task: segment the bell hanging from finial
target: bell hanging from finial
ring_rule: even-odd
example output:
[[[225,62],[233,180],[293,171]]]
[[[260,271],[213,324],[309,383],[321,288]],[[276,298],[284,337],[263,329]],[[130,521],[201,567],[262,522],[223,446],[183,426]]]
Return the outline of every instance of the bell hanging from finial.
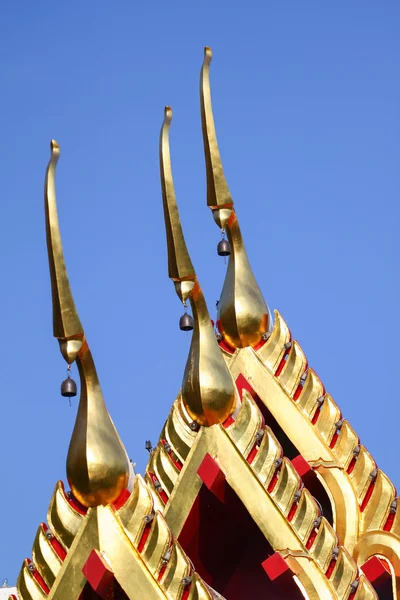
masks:
[[[194,322],[192,316],[187,313],[187,305],[186,300],[184,303],[183,301],[184,309],[184,313],[181,317],[179,321],[179,324],[180,330],[185,331],[192,331],[194,327]]]
[[[71,378],[70,373],[70,367],[68,367],[68,371],[67,378],[62,382],[61,387],[61,394],[63,397],[67,397],[69,398],[73,397],[77,395],[77,386],[75,381]]]
[[[231,249],[229,241],[225,238],[225,232],[226,231],[222,230],[222,238],[220,242],[218,243],[217,250],[218,255],[221,256],[225,257],[230,255],[231,253]]]
[[[185,331],[192,331],[194,326],[194,322],[192,316],[186,312],[180,317],[179,324],[180,330]]]

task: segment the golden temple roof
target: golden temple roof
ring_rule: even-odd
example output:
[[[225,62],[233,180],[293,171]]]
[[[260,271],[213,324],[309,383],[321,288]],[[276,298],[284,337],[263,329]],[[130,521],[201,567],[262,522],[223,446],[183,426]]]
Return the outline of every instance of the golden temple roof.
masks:
[[[58,222],[55,191],[55,172],[60,147],[53,140],[45,187],[46,227],[53,302],[54,336],[68,365],[77,360],[81,384],[81,396],[67,461],[67,476],[71,491],[66,492],[61,481],[57,484],[47,513],[47,524],[40,524],[33,546],[32,561],[25,560],[17,583],[20,600],[86,600],[95,591],[98,597],[197,600],[230,599],[250,571],[259,576],[257,597],[347,600],[372,600],[381,597],[379,584],[384,576],[391,581],[393,598],[400,598],[400,521],[396,491],[391,481],[378,467],[307,361],[305,354],[277,310],[272,318],[251,269],[219,154],[211,102],[209,74],[212,52],[207,47],[201,74],[201,112],[207,176],[207,202],[219,227],[226,231],[232,249],[218,309],[217,336],[185,242],[178,211],[172,175],[169,134],[173,111],[167,106],[160,136],[160,171],[168,254],[168,273],[183,304],[189,299],[194,319],[194,330],[182,383],[155,448],[151,452],[144,477],[136,475],[132,485],[128,484],[130,469],[126,452],[106,407],[92,357],[74,303],[66,271]],[[237,548],[218,546],[232,531]],[[370,561],[376,559],[381,579],[371,577]],[[225,570],[223,579],[212,571],[216,560]],[[280,587],[284,575],[292,586],[290,595]],[[274,580],[270,564],[277,560],[281,570]],[[235,559],[237,563],[224,566],[224,554]],[[215,542],[219,556],[212,553]]]

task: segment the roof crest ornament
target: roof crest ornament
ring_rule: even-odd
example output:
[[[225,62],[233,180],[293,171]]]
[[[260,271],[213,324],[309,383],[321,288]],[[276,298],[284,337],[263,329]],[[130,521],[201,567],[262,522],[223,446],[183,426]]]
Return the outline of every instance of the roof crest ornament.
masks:
[[[185,302],[194,285],[195,273],[194,268],[189,255],[183,233],[176,201],[171,164],[169,140],[169,130],[172,118],[172,109],[167,105],[164,112],[164,121],[160,135],[160,167],[163,203],[167,242],[168,254],[168,273],[175,285],[176,292],[183,303]]]
[[[200,81],[201,115],[207,178],[207,203],[213,213],[214,219],[222,231],[226,230],[231,249],[226,276],[218,307],[218,317],[217,324],[220,331],[231,346],[236,347],[253,346],[260,342],[264,334],[269,333],[272,328],[272,320],[270,312],[255,278],[248,259],[233,202],[225,177],[219,151],[212,109],[210,82],[210,65],[212,57],[212,50],[206,46]]]
[[[87,507],[109,504],[116,500],[128,483],[130,469],[128,457],[104,402],[95,366],[75,305],[71,291],[65,264],[58,220],[55,185],[55,172],[60,153],[60,148],[56,141],[51,140],[51,155],[46,174],[45,185],[45,199],[46,233],[53,303],[53,334],[59,341],[61,353],[69,366],[76,360],[79,372],[81,385],[81,395],[75,424],[70,443],[67,460],[67,476],[72,492],[81,504]]]
[[[169,277],[173,280],[178,295],[182,302],[190,301],[194,319],[194,327],[189,354],[184,373],[182,385],[182,399],[191,418],[200,425],[209,426],[225,421],[235,408],[235,386],[217,343],[205,299],[189,256],[179,217],[172,176],[169,142],[169,131],[172,118],[172,110],[167,106],[160,136],[160,168],[168,252]]]

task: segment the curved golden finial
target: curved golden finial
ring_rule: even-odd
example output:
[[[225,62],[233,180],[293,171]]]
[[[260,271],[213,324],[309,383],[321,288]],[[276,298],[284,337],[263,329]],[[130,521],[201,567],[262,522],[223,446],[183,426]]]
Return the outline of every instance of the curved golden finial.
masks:
[[[224,422],[233,411],[235,406],[235,389],[233,381],[218,346],[203,293],[199,284],[188,253],[179,217],[172,176],[169,142],[169,130],[173,111],[167,106],[160,136],[160,165],[164,212],[167,236],[169,275],[174,282],[178,295],[183,302],[190,299],[194,320],[194,327],[189,354],[184,373],[182,385],[182,397],[190,417],[200,425],[208,426]]]
[[[127,485],[129,477],[129,461],[124,448],[105,405],[93,359],[84,334],[75,306],[70,287],[65,264],[58,221],[55,187],[55,171],[60,152],[57,142],[51,141],[51,156],[46,173],[45,195],[46,232],[53,303],[53,322],[54,336],[58,339],[62,355],[69,365],[76,360],[79,372],[81,385],[81,394],[77,416],[69,448],[67,460],[67,477],[74,496],[86,507],[112,503]]]
[[[83,337],[83,330],[72,295],[65,264],[59,227],[56,201],[55,178],[55,173],[61,149],[56,141],[52,140],[50,144],[51,150],[51,157],[47,169],[45,183],[45,198],[46,232],[53,305],[53,334],[59,341],[62,354],[69,365],[73,362],[81,346],[81,341]]]
[[[164,214],[166,231],[168,254],[168,266],[169,276],[174,282],[177,293],[181,300],[185,302],[194,284],[195,272],[188,252],[183,233],[178,212],[172,174],[169,141],[169,131],[172,118],[172,109],[166,105],[164,113],[164,120],[160,135],[160,168]]]
[[[201,75],[201,114],[207,178],[207,204],[211,209],[216,222],[222,230],[226,230],[231,247],[231,253],[225,280],[218,307],[218,317],[217,324],[220,331],[231,346],[236,347],[252,346],[258,343],[264,334],[271,330],[272,325],[270,312],[254,276],[248,259],[233,202],[224,174],[218,146],[212,108],[209,71],[212,57],[212,50],[206,46]]]
[[[220,157],[213,114],[212,110],[210,80],[209,74],[212,57],[212,51],[210,47],[205,47],[203,64],[201,74],[201,111],[203,136],[206,164],[207,186],[207,204],[214,211],[218,209],[217,217],[221,221],[217,221],[220,227],[224,228],[227,220],[230,216],[233,205],[233,201],[228,188]]]

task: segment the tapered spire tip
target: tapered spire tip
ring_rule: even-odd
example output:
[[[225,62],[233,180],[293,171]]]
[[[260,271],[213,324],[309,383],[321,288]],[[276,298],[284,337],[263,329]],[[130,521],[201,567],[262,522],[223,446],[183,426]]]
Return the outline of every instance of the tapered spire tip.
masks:
[[[171,124],[173,113],[172,109],[170,106],[166,105],[164,109],[164,124],[169,125]]]
[[[167,240],[168,256],[168,269],[169,277],[174,281],[177,293],[183,303],[187,298],[189,293],[193,287],[193,282],[195,274],[191,260],[189,255],[184,237],[177,207],[175,192],[172,173],[169,138],[170,125],[172,120],[172,107],[166,106],[164,110],[164,118],[160,135],[160,171],[165,223]]]
[[[204,51],[204,63],[206,64],[210,64],[212,60],[212,50],[209,46],[205,46]]]
[[[60,147],[58,143],[55,139],[52,139],[50,142],[50,148],[52,153],[58,153],[58,155],[60,151]]]

